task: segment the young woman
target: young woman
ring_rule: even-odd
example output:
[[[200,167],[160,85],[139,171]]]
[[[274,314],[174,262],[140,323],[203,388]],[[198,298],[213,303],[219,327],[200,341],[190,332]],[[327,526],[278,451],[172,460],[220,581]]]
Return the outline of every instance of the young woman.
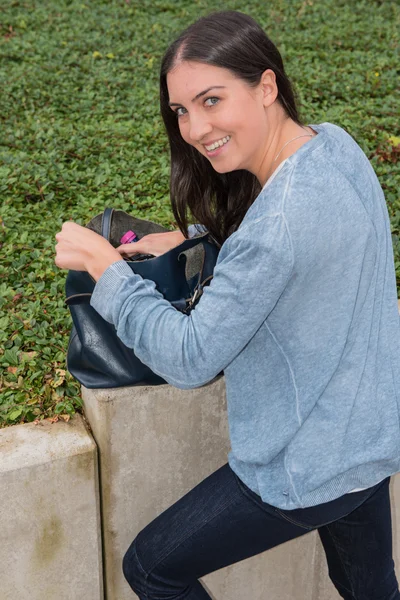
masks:
[[[301,122],[279,52],[255,21],[242,13],[227,11],[210,15],[191,25],[168,49],[161,66],[161,110],[171,145],[171,200],[180,231],[150,236],[134,245],[134,251],[160,254],[187,236],[187,211],[222,245],[212,282],[189,317],[178,312],[145,280],[133,273],[120,254],[133,253],[132,245],[114,249],[102,237],[74,223],[65,223],[58,237],[56,264],[61,268],[87,270],[97,281],[91,305],[117,328],[118,334],[141,360],[177,388],[199,387],[225,370],[231,446],[227,464],[215,472],[147,526],[133,542],[123,561],[124,574],[140,599],[202,600],[210,597],[198,578],[317,528],[326,553],[331,578],[343,599],[399,600],[400,594],[394,572],[388,478],[400,469],[399,400],[400,369],[399,319],[389,220],[382,191],[369,162],[354,140],[339,127],[329,124],[306,126]]]

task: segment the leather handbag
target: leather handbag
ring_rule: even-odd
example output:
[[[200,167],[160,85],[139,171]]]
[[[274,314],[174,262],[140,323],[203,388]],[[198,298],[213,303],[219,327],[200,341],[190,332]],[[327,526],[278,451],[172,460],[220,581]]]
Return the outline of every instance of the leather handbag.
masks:
[[[138,385],[156,385],[166,383],[164,379],[154,373],[136,357],[133,350],[124,345],[118,337],[114,326],[103,319],[89,303],[95,286],[95,280],[85,271],[70,270],[66,280],[66,302],[71,314],[73,323],[67,353],[67,367],[70,372],[81,384],[90,389],[109,388]],[[195,307],[205,287],[211,280],[219,249],[209,234],[205,233],[182,243],[159,257],[148,255],[136,255],[126,261],[135,273],[155,282],[157,290],[178,310],[187,314]],[[102,214],[98,215],[88,223],[87,227],[101,234],[115,247],[119,246],[121,236],[128,230],[132,229],[137,235],[138,239],[148,234],[167,230],[158,224],[133,217],[122,211],[107,208]]]

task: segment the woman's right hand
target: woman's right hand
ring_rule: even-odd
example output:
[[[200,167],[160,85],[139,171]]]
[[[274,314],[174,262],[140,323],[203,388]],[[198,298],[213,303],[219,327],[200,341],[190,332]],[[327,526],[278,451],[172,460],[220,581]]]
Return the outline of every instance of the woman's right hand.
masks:
[[[186,239],[180,231],[170,231],[172,232],[155,233],[146,235],[137,242],[121,245],[115,249],[124,257],[130,257],[136,254],[150,254],[155,256],[159,256],[182,243]]]

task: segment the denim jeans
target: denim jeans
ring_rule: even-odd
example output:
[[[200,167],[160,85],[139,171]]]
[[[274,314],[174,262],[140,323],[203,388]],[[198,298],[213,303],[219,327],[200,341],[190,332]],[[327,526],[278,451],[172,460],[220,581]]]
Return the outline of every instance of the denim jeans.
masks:
[[[141,531],[128,549],[123,561],[123,570],[128,583],[141,600],[209,600],[211,596],[198,580],[209,573],[265,551],[291,539],[301,536],[314,529],[318,530],[326,555],[331,579],[342,598],[349,600],[400,600],[400,596],[392,556],[392,541],[389,487],[389,478],[367,490],[350,493],[336,500],[313,507],[293,510],[280,510],[266,503],[243,483],[226,464],[208,477],[160,515]],[[300,597],[293,600],[309,600]]]

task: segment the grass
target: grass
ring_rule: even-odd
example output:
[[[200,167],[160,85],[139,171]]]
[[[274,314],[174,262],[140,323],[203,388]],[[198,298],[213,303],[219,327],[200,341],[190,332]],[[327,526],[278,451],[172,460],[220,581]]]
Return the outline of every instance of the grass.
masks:
[[[216,9],[211,0],[98,0],[91,2],[58,0],[26,1],[3,0],[0,7],[0,199],[0,244],[2,255],[0,270],[0,427],[45,418],[67,418],[81,408],[79,387],[65,369],[65,356],[71,322],[64,300],[65,273],[54,266],[54,236],[65,220],[72,219],[83,225],[106,206],[114,206],[174,227],[168,196],[168,148],[158,108],[158,67],[163,51],[181,29],[199,17]],[[372,0],[279,0],[244,2],[232,0],[217,8],[242,10],[257,19],[280,49],[299,96],[306,123],[329,121],[346,128],[355,138],[371,160],[385,193],[392,226],[396,271],[400,285],[400,188],[398,104],[400,7],[396,2]]]

